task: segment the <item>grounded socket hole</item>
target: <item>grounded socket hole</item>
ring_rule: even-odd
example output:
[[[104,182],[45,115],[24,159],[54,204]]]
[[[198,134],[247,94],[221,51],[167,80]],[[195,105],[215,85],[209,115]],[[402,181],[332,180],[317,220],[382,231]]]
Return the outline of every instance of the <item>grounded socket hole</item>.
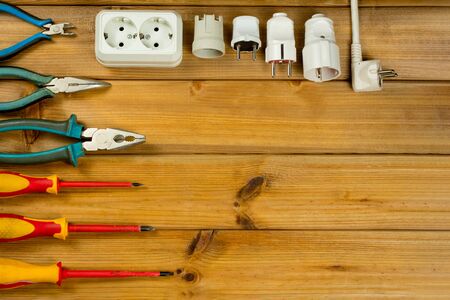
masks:
[[[154,43],[154,47],[159,47],[159,44],[158,43]]]
[[[158,32],[159,30],[158,26],[157,28],[156,26],[154,29],[155,32]]]
[[[124,29],[124,27],[119,27],[119,31],[123,31]]]
[[[119,47],[123,47],[124,45],[123,41],[122,43],[121,41],[119,44]]]

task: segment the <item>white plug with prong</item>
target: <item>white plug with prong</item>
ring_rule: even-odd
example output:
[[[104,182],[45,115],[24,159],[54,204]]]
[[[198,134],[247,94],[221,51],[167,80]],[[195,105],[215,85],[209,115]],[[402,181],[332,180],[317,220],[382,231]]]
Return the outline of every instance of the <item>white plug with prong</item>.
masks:
[[[276,64],[288,64],[288,77],[291,77],[292,73],[292,64],[297,61],[296,54],[294,31],[294,22],[289,18],[288,18],[286,13],[274,13],[272,18],[267,21],[267,43],[265,57],[266,63],[270,63],[272,66],[272,77],[274,77],[276,72]]]
[[[381,66],[380,60],[370,60],[362,61],[362,53],[359,34],[359,23],[358,0],[351,0],[352,37],[351,52],[351,65],[352,87],[355,92],[381,91],[383,87],[383,79],[389,77],[396,77],[397,73],[393,69],[383,70]]]

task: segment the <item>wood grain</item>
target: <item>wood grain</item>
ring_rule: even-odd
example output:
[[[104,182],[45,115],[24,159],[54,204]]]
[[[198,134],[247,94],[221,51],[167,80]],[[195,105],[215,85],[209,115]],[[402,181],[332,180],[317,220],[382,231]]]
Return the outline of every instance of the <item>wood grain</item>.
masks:
[[[8,3],[19,5],[107,5],[132,5],[160,5],[165,6],[169,5],[174,6],[184,5],[195,6],[229,6],[233,7],[240,6],[282,6],[286,7],[293,6],[317,6],[321,7],[338,6],[350,6],[350,0],[261,0],[242,1],[236,0],[154,0],[103,0],[92,1],[84,0],[9,0]],[[450,1],[446,0],[359,0],[360,7],[373,6],[450,6]]]
[[[79,236],[65,242],[52,240],[36,242],[29,241],[20,245],[12,244],[2,245],[3,256],[16,258],[35,263],[53,263],[60,259],[68,268],[169,269],[182,271],[177,277],[166,279],[66,280],[62,288],[45,285],[36,285],[16,290],[2,291],[2,296],[6,299],[44,298],[53,299],[219,299],[327,299],[331,298],[345,299],[446,299],[450,291],[450,234],[446,232],[349,232],[323,231],[317,232],[243,231],[166,231],[150,233],[150,237],[136,236],[121,237],[117,235],[111,237]]]
[[[20,198],[0,200],[0,212],[24,214],[36,218],[50,218],[65,216],[74,222],[118,222],[149,223],[161,229],[306,229],[363,229],[450,230],[450,156],[415,156],[319,155],[295,156],[275,155],[179,155],[157,156],[91,156],[82,160],[79,168],[70,168],[62,162],[35,167],[5,167],[28,175],[45,176],[55,173],[67,180],[129,180],[145,183],[144,187],[136,189],[64,191],[59,196],[47,195],[28,195]]]
[[[57,22],[71,22],[77,26],[77,37],[57,37],[51,42],[43,42],[27,50],[6,63],[28,68],[38,72],[57,75],[88,76],[96,78],[119,79],[182,79],[186,80],[227,79],[271,79],[270,66],[264,62],[264,50],[259,51],[257,61],[253,62],[249,57],[244,55],[242,61],[236,61],[234,52],[229,47],[231,36],[232,20],[235,16],[248,14],[257,16],[261,21],[261,38],[265,41],[265,23],[275,11],[284,10],[295,22],[298,58],[300,62],[304,36],[304,22],[317,12],[323,12],[334,21],[337,41],[341,55],[342,80],[349,78],[350,52],[349,48],[351,36],[349,8],[307,7],[285,7],[281,8],[263,7],[243,7],[237,10],[231,7],[176,7],[184,21],[184,56],[182,64],[175,69],[119,68],[105,68],[96,61],[94,51],[95,16],[102,9],[108,7],[66,6],[28,6],[23,8],[37,16],[53,18]],[[441,67],[450,64],[449,46],[450,40],[450,28],[448,18],[450,7],[429,8],[425,9],[413,7],[378,7],[374,8],[362,8],[360,12],[363,51],[366,58],[380,58],[385,67],[394,68],[399,74],[398,79],[409,80],[450,80],[450,68]],[[227,55],[217,60],[204,60],[194,57],[191,53],[191,46],[193,39],[193,25],[194,14],[215,13],[224,17],[224,30]],[[1,48],[11,45],[35,32],[36,28],[5,14],[0,14],[0,25],[4,33],[0,42]],[[301,63],[295,65],[292,79],[301,79],[302,69]],[[277,79],[287,80],[286,68],[280,66]],[[150,9],[153,7],[132,7],[138,9]],[[158,7],[170,9],[175,7]]]
[[[80,122],[89,127],[113,127],[138,132],[147,136],[148,142],[119,152],[124,153],[158,154],[163,153],[418,153],[425,154],[429,153],[450,154],[450,118],[450,86],[447,82],[425,83],[409,83],[405,89],[405,82],[387,82],[383,93],[354,93],[347,82],[332,82],[321,85],[308,82],[205,81],[111,81],[113,86],[108,89],[58,96],[52,100],[48,100],[40,106],[34,106],[17,114],[9,114],[8,118],[21,115],[57,120],[66,120],[72,112],[77,114]],[[50,134],[42,134],[36,138],[32,135],[16,134],[0,134],[0,151],[38,151],[62,144],[61,140]],[[29,92],[29,86],[16,84],[1,92],[2,99],[13,99]]]

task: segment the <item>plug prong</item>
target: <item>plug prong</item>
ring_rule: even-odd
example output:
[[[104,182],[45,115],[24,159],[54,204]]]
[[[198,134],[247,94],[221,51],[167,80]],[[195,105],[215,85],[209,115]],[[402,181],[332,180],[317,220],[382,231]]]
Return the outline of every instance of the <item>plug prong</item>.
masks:
[[[240,52],[241,46],[242,45],[238,44],[236,50],[237,58],[238,62],[240,59]]]
[[[288,72],[287,70],[288,74],[288,77],[291,77],[292,75],[292,61],[289,61],[288,64]]]
[[[252,60],[255,61],[256,61],[256,59],[257,45],[255,44],[253,44],[252,49],[253,49],[252,52]]]
[[[272,68],[271,73],[272,71],[271,75],[272,73],[272,78],[276,77],[275,76],[276,70],[276,65],[274,61],[272,61],[271,66],[272,64]]]
[[[394,71],[396,70],[390,69],[388,70],[380,70],[379,69],[378,74],[382,79],[390,77],[396,77],[399,75]]]

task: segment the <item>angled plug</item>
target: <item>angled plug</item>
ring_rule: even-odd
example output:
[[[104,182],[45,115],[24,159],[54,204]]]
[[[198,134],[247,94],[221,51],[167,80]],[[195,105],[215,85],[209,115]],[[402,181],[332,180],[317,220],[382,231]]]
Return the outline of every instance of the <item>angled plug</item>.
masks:
[[[352,37],[351,52],[351,65],[352,87],[355,92],[361,92],[380,91],[383,87],[383,79],[386,78],[399,76],[393,69],[383,70],[381,66],[380,60],[370,60],[362,61],[362,52],[359,34],[359,23],[358,0],[351,0]]]
[[[274,13],[272,18],[267,21],[267,44],[265,58],[266,63],[270,63],[272,66],[272,77],[274,77],[276,72],[276,64],[288,64],[288,76],[292,76],[292,65],[296,60],[296,53],[294,31],[294,22],[289,18],[288,18],[286,13]]]

